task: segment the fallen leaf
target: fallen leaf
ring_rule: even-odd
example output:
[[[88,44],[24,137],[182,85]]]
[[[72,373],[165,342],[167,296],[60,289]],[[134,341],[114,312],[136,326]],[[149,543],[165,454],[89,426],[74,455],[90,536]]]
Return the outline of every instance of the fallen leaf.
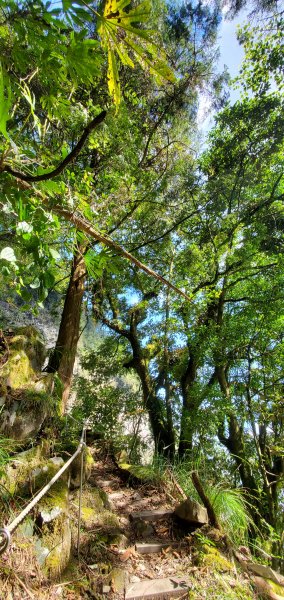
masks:
[[[120,560],[124,562],[128,560],[131,556],[136,556],[137,554],[134,546],[126,549],[120,556]]]

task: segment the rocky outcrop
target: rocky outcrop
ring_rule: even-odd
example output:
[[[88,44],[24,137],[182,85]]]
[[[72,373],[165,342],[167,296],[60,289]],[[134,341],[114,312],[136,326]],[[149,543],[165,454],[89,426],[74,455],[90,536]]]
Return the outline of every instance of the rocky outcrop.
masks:
[[[60,382],[56,374],[41,373],[46,353],[43,338],[33,326],[27,326],[13,331],[9,330],[3,337],[3,343],[1,349],[2,364],[0,368],[0,430],[1,434],[18,441],[24,441],[37,435],[47,417],[57,413],[60,395]]]

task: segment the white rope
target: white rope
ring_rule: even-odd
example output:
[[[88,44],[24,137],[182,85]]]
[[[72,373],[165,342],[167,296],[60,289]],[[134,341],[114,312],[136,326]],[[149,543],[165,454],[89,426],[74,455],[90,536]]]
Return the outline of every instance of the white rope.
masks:
[[[11,535],[31,511],[41,499],[50,489],[53,485],[69,467],[77,456],[81,453],[83,449],[86,444],[85,439],[86,424],[84,423],[83,429],[81,437],[80,442],[75,452],[54,476],[38,493],[32,500],[11,523],[6,526],[0,530],[0,555],[8,548],[11,539]],[[82,478],[82,472],[81,475]]]

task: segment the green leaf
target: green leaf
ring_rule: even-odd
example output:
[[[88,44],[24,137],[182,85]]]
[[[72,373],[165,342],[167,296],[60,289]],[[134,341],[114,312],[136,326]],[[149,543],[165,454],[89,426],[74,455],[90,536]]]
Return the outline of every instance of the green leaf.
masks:
[[[113,99],[116,106],[120,105],[121,97],[121,90],[119,77],[117,65],[114,52],[111,46],[109,46],[108,51],[108,76],[107,74],[108,81],[108,85],[110,93]]]
[[[43,273],[42,277],[44,288],[50,288],[54,285],[55,279],[55,277],[51,271],[47,271]]]
[[[33,289],[38,289],[40,287],[41,283],[39,279],[40,278],[35,278],[33,282],[30,284],[30,288]]]
[[[49,248],[49,252],[52,258],[56,260],[60,259],[60,255],[58,251],[52,248]]]
[[[12,103],[12,97],[10,83],[8,77],[4,74],[2,66],[0,61],[0,131],[7,140],[10,138],[7,132],[6,126],[9,119],[9,113]]]
[[[13,248],[9,247],[4,247],[0,253],[0,259],[6,260],[9,262],[16,262],[16,257]]]
[[[102,46],[108,50],[108,83],[109,91],[113,99],[114,103],[118,106],[121,100],[121,94],[118,67],[115,54],[116,52],[123,64],[132,67],[134,66],[133,59],[129,56],[127,47],[129,48],[143,68],[150,67],[150,73],[164,80],[175,82],[175,75],[167,64],[164,54],[158,46],[152,40],[150,36],[154,33],[148,30],[133,27],[132,23],[136,22],[141,23],[145,23],[149,21],[151,9],[151,4],[149,0],[144,0],[137,6],[128,12],[123,12],[124,8],[130,4],[127,0],[107,0],[105,6],[103,15],[98,15],[98,32],[101,38]]]

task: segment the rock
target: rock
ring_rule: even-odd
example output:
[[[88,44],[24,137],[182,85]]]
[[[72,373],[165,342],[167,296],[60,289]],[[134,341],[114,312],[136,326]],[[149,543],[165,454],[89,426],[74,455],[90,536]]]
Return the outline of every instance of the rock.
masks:
[[[184,501],[178,506],[176,508],[174,512],[178,517],[190,523],[201,525],[208,523],[208,514],[206,508],[204,507],[194,500],[189,498]]]
[[[60,399],[60,383],[56,374],[42,373],[41,371],[44,359],[46,354],[42,337],[33,326],[18,328],[8,339],[9,351],[8,359],[1,368],[0,391],[2,409],[0,415],[0,430],[3,435],[21,441],[37,435],[47,417],[56,412]]]
[[[267,580],[263,578],[255,575],[252,579],[257,588],[261,595],[271,600],[284,600],[284,588],[278,585],[271,580]]]
[[[68,487],[67,482],[61,479],[53,485],[49,493],[40,502],[38,515],[36,521],[39,528],[39,533],[35,540],[35,548],[38,561],[42,568],[44,574],[50,579],[57,579],[67,566],[70,558],[71,548],[71,531],[69,519],[68,504]]]
[[[199,556],[200,563],[210,569],[210,571],[220,573],[233,572],[234,568],[233,564],[215,547],[206,545],[208,544],[203,544],[201,552]]]
[[[118,568],[114,568],[110,573],[110,582],[111,586],[114,591],[119,593],[124,592],[126,585],[128,585],[129,581],[129,575],[127,572],[122,569]]]
[[[155,534],[155,530],[153,526],[151,524],[147,523],[146,523],[142,520],[137,520],[135,523],[135,530],[137,535],[143,537],[141,538],[145,539]]]
[[[251,562],[247,562],[246,565],[247,569],[252,572],[264,578],[264,579],[268,579],[272,581],[278,585],[284,586],[284,581],[284,577],[279,574],[272,569],[271,567],[264,565],[256,563]],[[284,587],[283,588],[283,593],[284,591]]]
[[[241,552],[241,553],[244,557],[251,558],[251,553],[249,548],[245,546],[239,546],[238,551]]]
[[[137,583],[141,581],[142,580],[138,577],[134,575],[133,574],[130,578],[130,583]]]
[[[17,454],[7,467],[5,476],[1,480],[5,486],[12,495],[18,495],[22,497],[33,494],[49,482],[62,466],[64,462],[61,457],[46,458],[44,450],[41,445]]]
[[[72,463],[70,467],[70,473],[71,477],[70,484],[71,489],[80,488],[81,468],[81,454],[79,454]],[[83,451],[84,452],[83,471],[83,484],[89,479],[94,462],[92,455],[89,448],[86,445]]]

